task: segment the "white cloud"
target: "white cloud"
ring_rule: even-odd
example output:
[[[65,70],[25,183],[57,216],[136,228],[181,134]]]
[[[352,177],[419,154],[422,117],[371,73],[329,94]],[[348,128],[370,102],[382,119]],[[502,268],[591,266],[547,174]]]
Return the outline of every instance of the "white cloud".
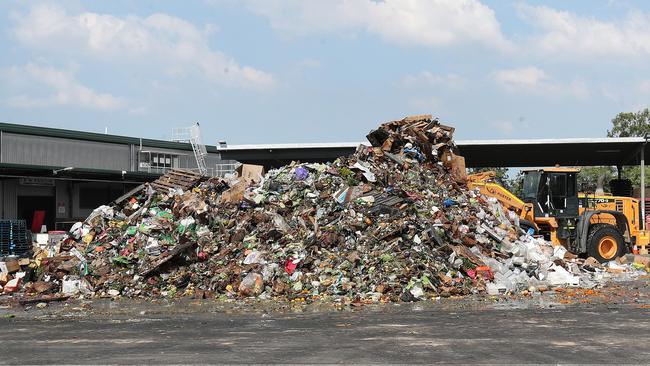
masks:
[[[88,12],[73,16],[60,7],[43,5],[34,7],[28,14],[13,16],[15,23],[13,34],[19,42],[39,50],[50,50],[60,54],[74,54],[78,52],[104,62],[135,64],[148,68],[161,68],[169,75],[182,75],[194,73],[214,83],[256,88],[268,88],[274,84],[274,78],[269,74],[251,67],[239,65],[235,60],[219,51],[211,49],[206,37],[217,29],[212,25],[207,25],[203,31],[184,19],[158,13],[145,17],[130,15],[122,17]]]
[[[26,86],[30,89],[39,90],[47,89],[45,95],[35,97],[27,94],[21,94],[10,96],[4,101],[6,105],[18,108],[35,108],[57,106],[71,106],[105,110],[119,109],[125,107],[126,103],[123,99],[107,93],[101,93],[81,84],[76,80],[71,72],[59,70],[51,67],[45,67],[30,63],[22,67],[14,67],[3,72],[5,81],[18,86]]]
[[[353,0],[248,0],[247,5],[252,12],[267,18],[274,29],[283,33],[293,35],[304,35],[324,33],[335,33],[347,35],[356,31],[362,31],[377,35],[387,41],[402,45],[431,46],[446,46],[461,43],[476,43],[500,49],[511,49],[511,44],[502,33],[494,11],[477,0]]]
[[[519,68],[502,70],[495,71],[494,75],[495,79],[500,83],[510,88],[529,88],[538,86],[543,81],[549,78],[544,71],[533,66]]]
[[[406,75],[401,79],[400,84],[405,87],[421,87],[430,88],[434,87],[436,88],[460,90],[464,88],[467,84],[467,80],[465,78],[455,74],[438,75],[425,70],[415,75]]]
[[[560,57],[566,56],[573,57],[577,55],[584,56],[598,56],[619,57],[633,55],[646,55],[650,53],[650,14],[639,11],[631,11],[625,18],[613,21],[604,21],[589,17],[582,16],[566,11],[562,11],[544,6],[519,5],[519,13],[522,18],[536,26],[541,32],[532,39],[532,46],[534,50]]]
[[[590,94],[589,89],[584,82],[577,80],[566,82],[560,81],[552,78],[543,70],[533,66],[519,68],[498,70],[493,73],[494,80],[510,92],[525,92],[546,97],[565,97],[586,98]]]

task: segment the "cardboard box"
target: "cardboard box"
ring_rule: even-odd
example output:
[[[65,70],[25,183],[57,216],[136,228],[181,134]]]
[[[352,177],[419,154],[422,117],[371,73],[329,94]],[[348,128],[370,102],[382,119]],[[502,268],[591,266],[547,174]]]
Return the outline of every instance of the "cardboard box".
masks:
[[[238,176],[242,179],[248,184],[259,183],[264,175],[264,167],[259,165],[243,164],[236,169]]]
[[[0,286],[3,286],[11,279],[9,274],[5,272],[0,272]]]
[[[453,159],[455,155],[447,146],[441,148],[442,152],[441,157],[440,155],[440,160],[446,168],[451,168]]]
[[[248,184],[245,181],[241,180],[235,184],[225,191],[220,194],[219,201],[221,203],[233,203],[241,201],[243,199],[243,195]]]
[[[19,261],[16,259],[7,259],[6,261],[2,262],[0,262],[0,272],[7,273],[13,273],[19,271],[20,269]]]
[[[467,175],[464,157],[455,154],[451,151],[449,149],[445,149],[441,157],[442,164],[449,169],[453,179],[459,183],[465,183],[467,179]]]
[[[465,163],[465,158],[461,156],[455,155],[452,160],[451,167],[451,171],[452,177],[456,182],[461,183],[465,183],[467,180],[467,175]]]

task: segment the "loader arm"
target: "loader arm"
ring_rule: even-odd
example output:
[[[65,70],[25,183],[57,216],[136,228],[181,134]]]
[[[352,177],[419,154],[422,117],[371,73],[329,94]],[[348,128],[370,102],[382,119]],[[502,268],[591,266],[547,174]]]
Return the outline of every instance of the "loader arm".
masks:
[[[520,218],[528,221],[534,224],[535,220],[532,204],[526,203],[502,186],[494,181],[495,173],[490,171],[491,172],[482,172],[474,174],[468,176],[467,186],[471,189],[478,189],[480,193],[488,197],[494,197],[503,207],[506,210],[514,211]]]

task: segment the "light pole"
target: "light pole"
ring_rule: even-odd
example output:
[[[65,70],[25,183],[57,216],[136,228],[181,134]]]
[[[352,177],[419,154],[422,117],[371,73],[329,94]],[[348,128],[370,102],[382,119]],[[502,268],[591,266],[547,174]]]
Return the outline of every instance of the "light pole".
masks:
[[[66,171],[70,171],[74,169],[74,167],[67,167],[65,168],[54,170],[52,172],[53,175],[57,175],[60,172]]]

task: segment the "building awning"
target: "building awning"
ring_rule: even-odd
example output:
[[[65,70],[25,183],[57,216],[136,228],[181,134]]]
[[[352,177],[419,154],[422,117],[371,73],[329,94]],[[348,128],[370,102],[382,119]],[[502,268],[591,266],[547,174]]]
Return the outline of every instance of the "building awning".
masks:
[[[130,183],[139,183],[152,181],[158,178],[161,174],[142,172],[125,172],[113,170],[107,170],[83,168],[50,166],[20,164],[0,163],[0,177],[39,177],[57,179],[80,180],[89,180],[119,182]]]
[[[641,137],[626,137],[622,138],[590,138],[544,139],[496,140],[474,140],[456,141],[460,152],[465,158],[467,167],[526,167],[559,165],[564,166],[615,166],[638,165],[640,148],[646,143],[646,139]],[[289,163],[294,160],[305,162],[317,162],[330,161],[342,156],[353,153],[361,143],[352,142],[348,143],[236,145],[217,148],[223,159],[234,160],[244,163],[263,165],[267,167],[278,167]],[[646,160],[650,155],[650,149],[645,150]]]
[[[459,141],[458,145],[461,155],[465,156],[468,167],[522,167],[545,166],[613,166],[638,165],[640,148],[646,143],[645,138],[635,137],[628,137],[624,138],[589,138],[555,139],[498,140],[479,140]],[[650,156],[650,152],[646,151],[646,156]]]
[[[294,144],[273,144],[251,145],[233,145],[225,147],[218,146],[217,150],[220,154],[222,160],[235,160],[241,163],[250,164],[262,165],[267,168],[285,166],[293,161],[312,162],[323,162],[332,161],[342,156],[352,154],[361,143],[352,143],[316,143]]]

